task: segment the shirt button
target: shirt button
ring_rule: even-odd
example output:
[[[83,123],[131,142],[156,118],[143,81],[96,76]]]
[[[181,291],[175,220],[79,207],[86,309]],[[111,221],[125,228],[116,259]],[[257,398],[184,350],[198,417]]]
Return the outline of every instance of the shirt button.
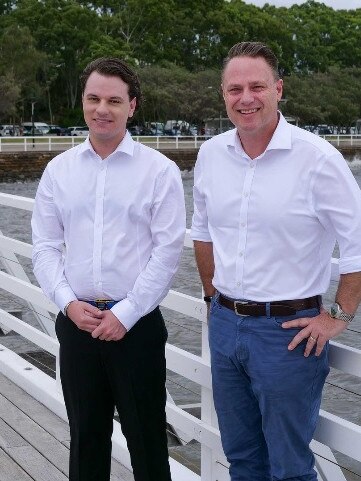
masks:
[[[243,256],[243,252],[239,252],[239,256],[242,257]]]
[[[251,170],[252,169],[255,167],[254,163],[251,163],[250,166]]]
[[[241,227],[245,227],[246,224],[243,222],[241,223]]]
[[[241,284],[240,282],[237,282],[237,283],[238,288]]]
[[[248,197],[249,193],[247,192],[245,192],[244,195],[244,197]]]

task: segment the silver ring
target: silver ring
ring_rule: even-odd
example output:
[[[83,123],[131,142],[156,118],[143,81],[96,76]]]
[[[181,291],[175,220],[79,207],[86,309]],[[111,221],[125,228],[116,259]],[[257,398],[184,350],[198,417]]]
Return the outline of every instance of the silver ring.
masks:
[[[316,342],[318,340],[316,339],[311,335],[310,334],[309,339],[312,340],[314,342]]]

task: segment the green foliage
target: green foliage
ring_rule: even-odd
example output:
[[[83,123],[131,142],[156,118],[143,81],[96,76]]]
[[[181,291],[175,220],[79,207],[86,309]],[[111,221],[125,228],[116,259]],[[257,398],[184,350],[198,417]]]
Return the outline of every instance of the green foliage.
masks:
[[[90,0],[0,0],[0,75],[12,78],[16,94],[8,97],[13,99],[11,109],[18,109],[18,116],[29,117],[31,101],[36,101],[36,120],[52,120],[61,123],[79,123],[80,102],[79,75],[88,62],[100,56],[116,56],[124,59],[139,71],[146,100],[139,117],[145,120],[165,120],[178,117],[198,124],[205,118],[224,114],[223,102],[218,93],[219,75],[223,59],[232,45],[239,41],[250,40],[263,41],[272,47],[280,60],[280,68],[286,77],[287,111],[311,123],[341,122],[346,125],[361,117],[361,109],[359,92],[361,61],[361,10],[334,10],[314,0],[288,8],[266,5],[260,9],[241,0],[157,0]]]
[[[19,99],[20,93],[20,86],[16,82],[11,72],[8,72],[3,75],[0,75],[0,117],[10,116],[14,116],[16,113],[16,104]]]
[[[361,109],[360,88],[361,82],[361,68],[341,70],[333,66],[327,73],[317,73],[305,76],[295,74],[285,79],[284,97],[288,100],[283,110],[285,114],[297,117],[301,124],[322,124],[339,125],[347,127],[352,125],[360,117]]]
[[[140,113],[141,121],[165,121],[169,119],[179,119],[187,121],[192,124],[200,125],[205,118],[219,117],[220,112],[224,111],[223,101],[220,94],[220,72],[215,70],[206,70],[192,73],[181,67],[170,64],[165,67],[151,66],[145,67],[139,70],[139,75],[143,88],[144,104]]]

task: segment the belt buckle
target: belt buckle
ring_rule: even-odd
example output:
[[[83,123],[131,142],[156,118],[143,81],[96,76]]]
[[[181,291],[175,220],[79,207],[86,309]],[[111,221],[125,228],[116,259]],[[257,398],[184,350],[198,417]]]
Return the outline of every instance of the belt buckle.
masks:
[[[250,302],[246,301],[234,301],[234,311],[237,316],[243,317],[250,316],[247,314],[240,314],[237,310],[237,306],[240,305],[246,305]]]
[[[107,303],[110,301],[106,299],[97,299],[93,302],[95,302],[96,306],[99,310],[108,310]]]

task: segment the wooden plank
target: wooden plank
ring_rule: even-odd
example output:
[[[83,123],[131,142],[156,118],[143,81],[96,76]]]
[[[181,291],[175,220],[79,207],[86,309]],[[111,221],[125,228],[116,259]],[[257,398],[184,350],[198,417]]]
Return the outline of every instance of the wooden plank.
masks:
[[[28,474],[27,474],[15,463],[13,461],[1,448],[0,451],[0,477],[1,481],[32,481]]]
[[[14,459],[15,472],[22,471],[16,463],[21,464],[26,470],[27,460],[30,452],[39,450],[40,454],[35,456],[39,462],[39,466],[43,466],[47,473],[47,481],[54,480],[49,473],[50,468],[47,460],[54,464],[67,477],[70,439],[69,426],[43,405],[34,399],[0,373],[0,448],[3,447]],[[129,470],[112,458],[111,481],[134,481],[134,476]],[[25,477],[9,477],[9,481],[23,481],[31,478]],[[30,471],[26,471],[32,476],[38,473],[36,466],[32,466]],[[8,479],[2,477],[2,465],[0,460],[0,481],[8,481]],[[10,448],[25,447],[29,449],[15,451]],[[11,458],[4,453],[8,458],[7,462],[11,464]],[[49,457],[49,451],[53,451],[53,455]],[[63,460],[59,461],[59,451]],[[35,477],[36,481],[44,479]]]
[[[70,439],[69,427],[67,423],[58,417],[42,404],[30,396],[24,391],[0,373],[0,393],[30,417],[35,422],[41,426],[45,427],[48,433],[50,433],[56,440],[63,442]]]
[[[19,446],[21,447],[8,448],[6,451],[9,456],[32,478],[37,481],[66,481],[68,478],[43,456],[32,446]]]
[[[23,446],[28,444],[23,438],[2,419],[0,417],[0,448],[5,449],[10,447],[14,447]]]
[[[45,458],[59,470],[64,473],[68,473],[68,451],[66,447],[52,436],[44,429],[27,416],[24,412],[21,411],[13,404],[2,395],[0,393],[0,417],[22,437]]]
[[[112,458],[111,467],[111,474],[110,481],[134,481],[134,477],[132,472],[122,465],[117,461],[113,459]]]

